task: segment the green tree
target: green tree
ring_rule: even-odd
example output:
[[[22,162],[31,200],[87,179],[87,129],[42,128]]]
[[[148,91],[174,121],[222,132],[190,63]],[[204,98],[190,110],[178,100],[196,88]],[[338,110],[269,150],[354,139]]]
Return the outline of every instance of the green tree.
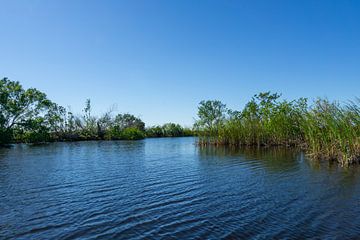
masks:
[[[200,129],[209,131],[211,133],[217,132],[218,128],[223,124],[226,117],[227,110],[226,105],[221,102],[217,100],[209,100],[207,101],[201,101],[198,108],[198,119],[195,124],[195,127]]]
[[[145,123],[139,118],[138,118],[131,114],[125,113],[127,114],[119,114],[115,117],[114,124],[119,130],[123,130],[127,128],[136,128],[141,131],[145,131]]]
[[[20,129],[33,127],[33,124],[30,124],[30,120],[36,118],[42,114],[46,114],[46,111],[51,107],[53,103],[47,99],[46,94],[45,94],[34,88],[31,88],[26,90],[21,86],[19,82],[9,80],[8,78],[4,78],[0,80],[0,131],[1,135],[0,140],[0,144],[4,144],[8,143],[12,140],[15,127]]]
[[[171,123],[165,123],[162,128],[166,137],[176,137],[183,136],[183,129],[179,124]]]
[[[164,135],[163,128],[161,126],[157,125],[158,126],[153,126],[146,129],[146,136],[149,137],[164,137]]]

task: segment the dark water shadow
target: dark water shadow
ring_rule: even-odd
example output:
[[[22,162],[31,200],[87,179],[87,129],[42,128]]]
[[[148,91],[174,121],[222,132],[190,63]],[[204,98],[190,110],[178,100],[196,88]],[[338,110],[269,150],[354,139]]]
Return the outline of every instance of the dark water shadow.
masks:
[[[221,146],[208,146],[204,147],[198,146],[197,148],[200,160],[205,161],[211,162],[211,159],[218,159],[223,162],[230,161],[236,161],[243,162],[248,164],[259,165],[266,170],[276,172],[281,172],[286,171],[293,170],[298,167],[300,162],[306,161],[304,154],[301,150],[297,149],[292,149],[280,147],[263,148],[253,147],[241,147],[241,148]]]

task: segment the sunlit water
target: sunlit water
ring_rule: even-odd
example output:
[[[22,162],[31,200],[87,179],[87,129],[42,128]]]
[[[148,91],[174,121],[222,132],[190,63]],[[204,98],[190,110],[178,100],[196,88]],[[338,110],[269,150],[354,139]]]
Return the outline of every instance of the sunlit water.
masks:
[[[9,149],[0,149],[0,239],[206,239],[223,239],[250,238],[262,239],[275,238],[329,238],[340,239],[360,237],[360,172],[358,167],[346,169],[326,164],[317,164],[306,159],[303,153],[294,150],[272,149],[252,149],[234,150],[223,148],[196,148],[194,138],[171,138],[134,141],[57,143],[39,146],[32,146],[19,145]]]

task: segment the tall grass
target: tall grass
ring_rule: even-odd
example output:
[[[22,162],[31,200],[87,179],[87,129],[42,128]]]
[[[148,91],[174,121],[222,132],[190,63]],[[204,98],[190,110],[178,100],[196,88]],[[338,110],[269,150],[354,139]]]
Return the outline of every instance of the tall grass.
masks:
[[[255,95],[249,103],[247,103],[242,111],[233,111],[226,109],[220,113],[218,112],[217,117],[222,121],[217,121],[217,125],[209,127],[201,123],[207,121],[203,119],[206,114],[199,115],[199,120],[195,125],[199,134],[199,145],[205,145],[258,146],[291,146],[304,148],[312,158],[334,160],[344,165],[352,164],[360,161],[360,101],[358,99],[345,105],[341,105],[335,102],[330,102],[325,99],[318,99],[310,107],[306,99],[302,98],[292,101],[280,100],[280,95],[267,92]],[[205,111],[214,112],[209,103],[207,104],[200,104],[199,108],[203,112]]]
[[[308,154],[314,158],[321,159],[337,160],[344,165],[352,164],[360,161],[360,112],[359,101],[350,103],[344,106],[342,106],[337,103],[331,103],[326,100],[320,99],[315,102],[313,107],[307,112],[305,120],[302,124],[302,128],[307,146]]]

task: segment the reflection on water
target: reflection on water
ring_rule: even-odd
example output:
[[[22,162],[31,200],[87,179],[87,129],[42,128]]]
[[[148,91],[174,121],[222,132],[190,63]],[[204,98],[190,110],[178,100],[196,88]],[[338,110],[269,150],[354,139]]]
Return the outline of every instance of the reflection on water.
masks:
[[[300,150],[279,148],[256,148],[196,147],[194,138],[165,138],[163,139],[147,139],[143,141],[131,141],[58,143],[36,146],[17,145],[11,148],[0,149],[0,239],[155,239],[196,239],[270,238],[357,238],[360,234],[360,210],[359,206],[360,192],[359,167],[341,168],[333,164],[310,161]]]
[[[300,150],[278,147],[267,148],[249,147],[245,147],[241,148],[221,146],[219,147],[209,146],[204,147],[198,147],[200,157],[205,160],[212,159],[220,159],[224,160],[235,159],[242,162],[246,161],[250,164],[259,165],[265,169],[269,171],[287,171],[296,168],[300,162],[305,160],[304,154]]]

